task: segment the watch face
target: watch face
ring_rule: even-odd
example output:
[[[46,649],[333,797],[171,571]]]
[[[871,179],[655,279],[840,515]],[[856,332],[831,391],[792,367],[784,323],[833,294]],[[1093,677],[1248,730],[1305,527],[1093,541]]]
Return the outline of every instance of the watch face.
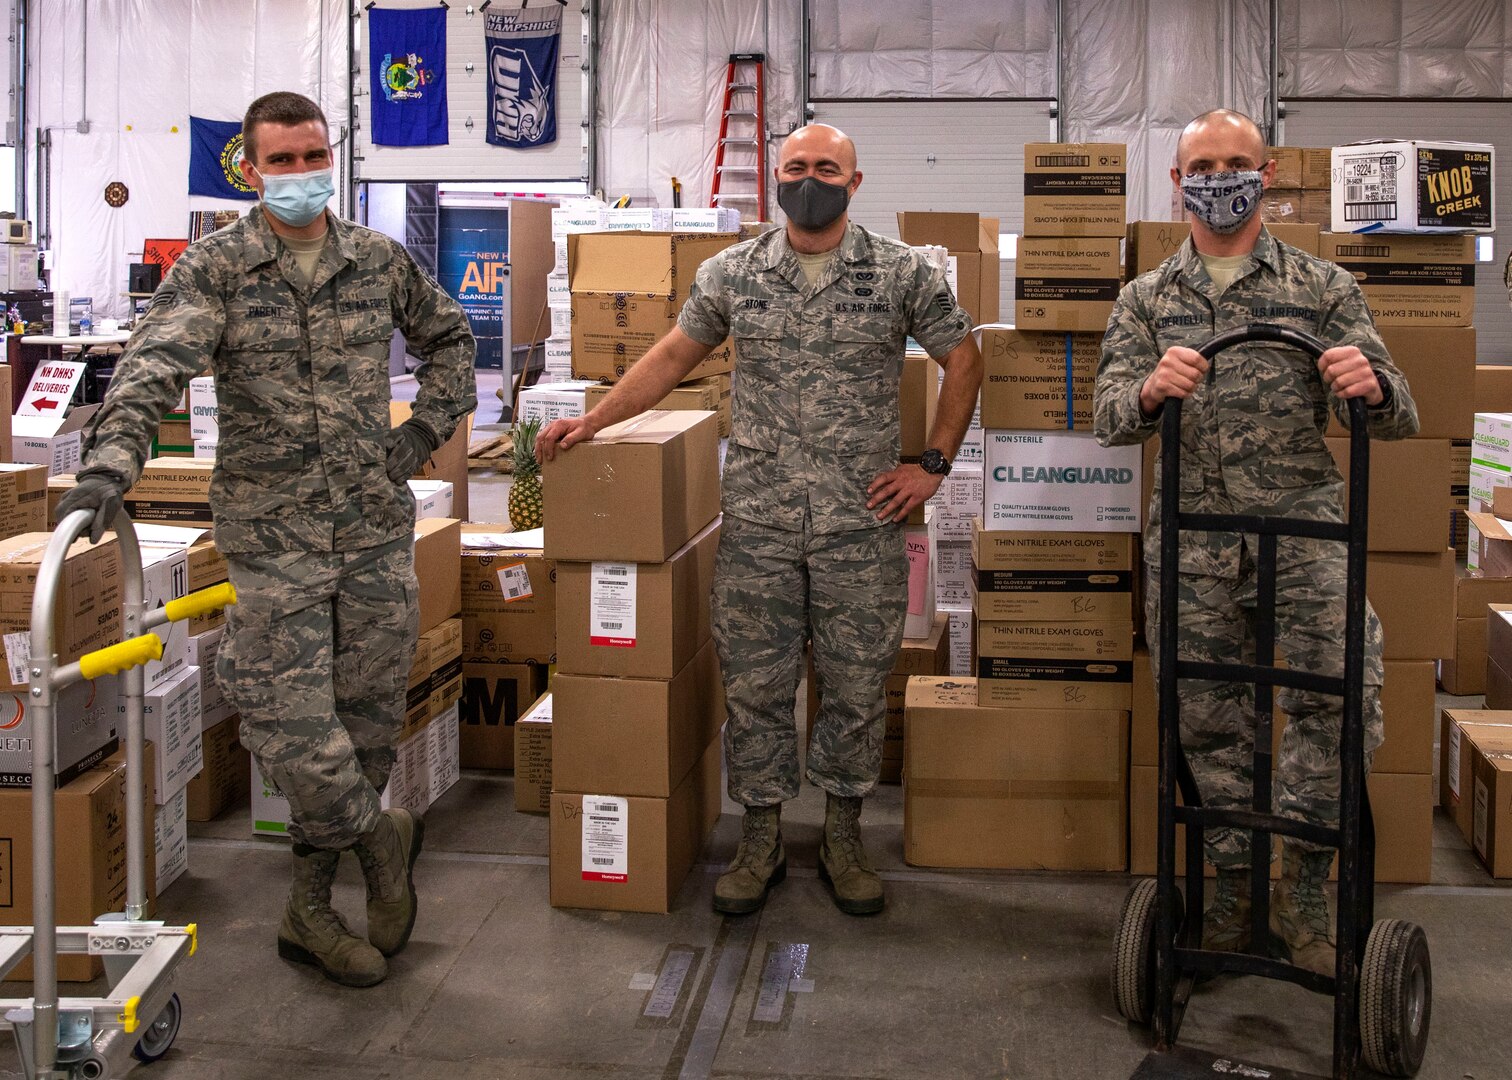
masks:
[[[930,448],[921,455],[920,462],[921,467],[928,473],[939,475],[944,474],[947,470],[947,463],[942,452]]]

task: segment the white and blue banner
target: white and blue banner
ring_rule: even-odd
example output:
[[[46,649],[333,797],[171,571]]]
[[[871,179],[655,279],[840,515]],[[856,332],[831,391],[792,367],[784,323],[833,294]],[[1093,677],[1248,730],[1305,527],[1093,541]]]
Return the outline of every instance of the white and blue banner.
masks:
[[[485,33],[489,110],[485,137],[491,145],[522,149],[548,145],[557,141],[557,103],[556,84],[561,42],[562,6],[554,3],[550,6],[486,14]]]

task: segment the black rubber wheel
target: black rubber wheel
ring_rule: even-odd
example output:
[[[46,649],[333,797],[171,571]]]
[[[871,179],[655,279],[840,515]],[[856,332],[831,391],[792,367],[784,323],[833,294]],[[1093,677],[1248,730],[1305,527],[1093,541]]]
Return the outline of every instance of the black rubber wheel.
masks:
[[[133,1055],[138,1061],[149,1064],[155,1062],[165,1055],[172,1046],[180,1029],[182,1018],[180,998],[174,993],[162,1010],[145,1031],[132,1051]]]
[[[1135,883],[1127,895],[1122,908],[1113,946],[1110,983],[1113,997],[1119,1013],[1131,1022],[1144,1025],[1151,1021],[1155,994],[1157,884],[1156,879],[1144,879]],[[1175,895],[1175,924],[1178,935],[1183,918],[1183,903],[1179,890]]]
[[[1426,935],[1418,925],[1400,920],[1382,920],[1374,924],[1368,938],[1360,974],[1359,1011],[1362,1051],[1365,1063],[1378,1073],[1392,1077],[1415,1077],[1424,1059],[1430,1026],[1432,985],[1430,954]]]

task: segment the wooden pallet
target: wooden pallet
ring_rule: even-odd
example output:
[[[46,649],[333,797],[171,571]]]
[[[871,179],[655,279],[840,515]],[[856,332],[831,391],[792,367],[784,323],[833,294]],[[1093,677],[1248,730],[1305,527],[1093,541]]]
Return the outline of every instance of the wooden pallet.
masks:
[[[512,472],[511,456],[513,448],[513,439],[509,433],[473,441],[468,447],[468,469],[491,469],[502,472]]]

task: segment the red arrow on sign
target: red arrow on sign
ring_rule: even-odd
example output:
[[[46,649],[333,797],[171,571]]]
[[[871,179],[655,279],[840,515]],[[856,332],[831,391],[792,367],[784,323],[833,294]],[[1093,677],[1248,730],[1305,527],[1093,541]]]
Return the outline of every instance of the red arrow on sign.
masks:
[[[34,408],[41,409],[56,409],[60,403],[57,399],[38,398],[32,403]]]

